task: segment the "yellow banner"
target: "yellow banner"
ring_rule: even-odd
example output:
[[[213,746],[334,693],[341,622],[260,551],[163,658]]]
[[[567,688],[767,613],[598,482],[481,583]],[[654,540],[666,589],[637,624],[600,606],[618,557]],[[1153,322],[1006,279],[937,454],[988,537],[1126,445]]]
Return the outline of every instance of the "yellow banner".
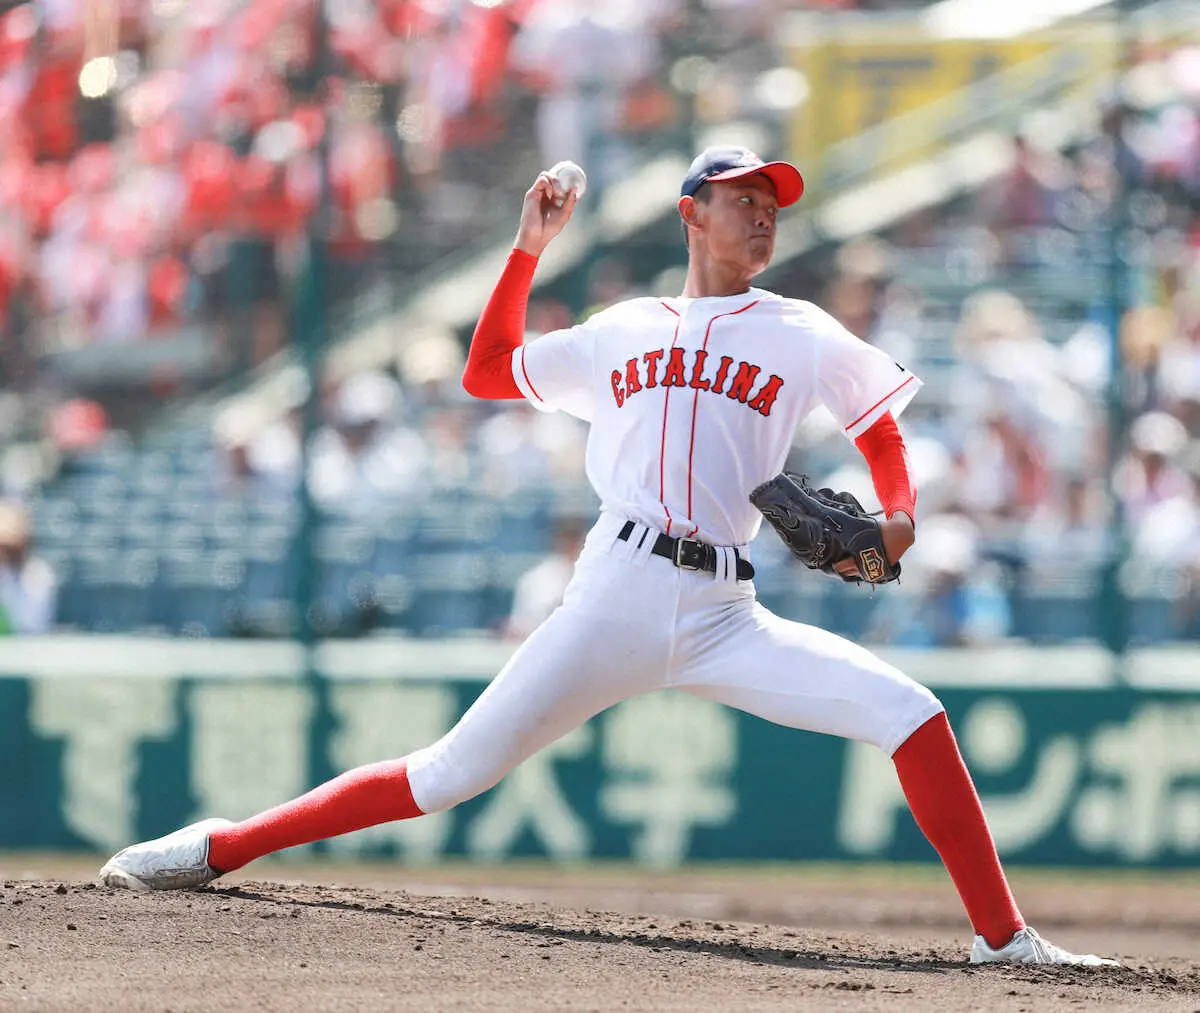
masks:
[[[838,26],[837,20],[819,19],[820,33],[793,32],[792,64],[806,76],[810,96],[793,117],[790,152],[812,181],[836,187],[844,175],[896,168],[946,144],[975,126],[1000,125],[1007,119],[1013,129],[1033,102],[1052,96],[1063,97],[1090,82],[1093,86],[1112,70],[1116,38],[1108,25],[1084,26],[1071,33],[1048,31],[1012,39],[934,39],[914,22],[877,22],[865,30],[862,21]]]

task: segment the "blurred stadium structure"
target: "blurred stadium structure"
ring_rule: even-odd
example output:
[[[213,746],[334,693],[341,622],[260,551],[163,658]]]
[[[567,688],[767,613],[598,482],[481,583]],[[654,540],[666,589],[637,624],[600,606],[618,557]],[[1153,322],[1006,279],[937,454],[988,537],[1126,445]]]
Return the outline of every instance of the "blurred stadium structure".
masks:
[[[673,203],[690,154],[717,137],[795,159],[810,180],[806,200],[785,221],[768,287],[817,302],[927,379],[905,421],[920,493],[920,536],[900,590],[874,596],[796,572],[769,534],[754,545],[760,596],[774,610],[873,643],[920,646],[1091,640],[1115,647],[1200,638],[1200,9],[1192,2],[1039,4],[1037,22],[1016,23],[1023,5],[759,0],[338,0],[321,7],[309,0],[33,0],[0,16],[0,484],[31,518],[35,574],[20,513],[5,524],[7,626],[35,630],[47,624],[12,602],[55,599],[53,628],[223,636],[455,635],[503,628],[517,580],[551,549],[556,530],[592,516],[596,505],[582,475],[584,429],[569,418],[470,400],[458,386],[465,344],[512,237],[522,192],[539,168],[570,156],[588,167],[592,190],[540,271],[528,323],[539,334],[635,292],[678,292],[684,259]],[[872,499],[868,474],[834,429],[814,417],[797,439],[793,466]]]

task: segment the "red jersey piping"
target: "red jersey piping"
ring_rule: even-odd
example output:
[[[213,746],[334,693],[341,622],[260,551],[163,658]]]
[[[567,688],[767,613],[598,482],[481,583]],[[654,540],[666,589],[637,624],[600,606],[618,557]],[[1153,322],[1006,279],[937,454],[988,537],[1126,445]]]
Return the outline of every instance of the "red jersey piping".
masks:
[[[526,347],[523,343],[520,350],[520,362],[523,377],[530,390],[538,401],[544,401],[536,390],[528,375],[525,364],[525,351]]]
[[[847,431],[851,429],[897,393],[917,378],[914,376],[909,376],[896,388],[880,399],[873,405],[845,427]]]
[[[667,522],[666,534],[670,535],[672,523],[670,512],[665,502],[665,479],[664,475],[665,461],[665,443],[667,416],[670,388],[666,387],[664,394],[664,405],[662,429],[660,447],[660,503],[663,507]],[[671,349],[675,347],[681,322],[681,315],[664,301],[661,302],[663,306],[678,318],[672,340]]]

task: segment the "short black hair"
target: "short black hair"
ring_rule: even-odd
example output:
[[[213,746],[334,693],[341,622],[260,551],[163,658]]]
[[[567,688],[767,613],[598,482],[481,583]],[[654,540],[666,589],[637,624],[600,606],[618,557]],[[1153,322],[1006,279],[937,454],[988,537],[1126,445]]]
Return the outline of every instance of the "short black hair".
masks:
[[[711,201],[713,184],[704,181],[696,190],[692,196],[695,201],[699,203],[706,204]],[[690,248],[690,242],[687,222],[681,220],[684,242],[686,247]]]

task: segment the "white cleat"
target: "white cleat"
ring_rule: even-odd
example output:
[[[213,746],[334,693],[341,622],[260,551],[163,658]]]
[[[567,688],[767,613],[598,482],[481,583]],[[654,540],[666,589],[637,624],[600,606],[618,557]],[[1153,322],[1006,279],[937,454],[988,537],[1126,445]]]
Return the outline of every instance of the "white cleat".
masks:
[[[207,859],[209,850],[209,835],[212,831],[232,825],[232,821],[220,818],[210,818],[189,825],[163,837],[127,847],[112,857],[99,871],[98,882],[109,887],[137,890],[195,889],[212,881],[221,874],[209,866]]]
[[[990,963],[1007,963],[1087,966],[1091,967],[1106,966],[1122,966],[1118,961],[1089,954],[1074,954],[1044,939],[1030,926],[1017,931],[1007,944],[999,949],[992,949],[981,935],[975,937],[970,957],[970,964]]]

